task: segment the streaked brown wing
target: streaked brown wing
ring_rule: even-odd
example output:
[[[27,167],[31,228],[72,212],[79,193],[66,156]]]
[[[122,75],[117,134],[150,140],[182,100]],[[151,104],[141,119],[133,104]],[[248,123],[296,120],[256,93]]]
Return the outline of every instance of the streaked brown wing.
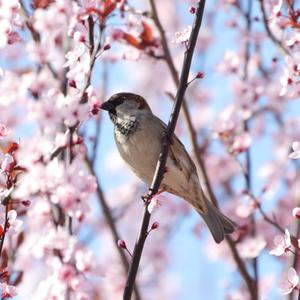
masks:
[[[197,172],[196,167],[190,156],[185,148],[185,147],[176,135],[174,133],[172,141],[169,151],[169,156],[177,167],[182,171],[187,180],[187,182],[189,181],[192,174],[195,174],[197,177]],[[164,122],[157,118],[159,121],[162,127],[162,132],[166,132],[167,128],[167,126]]]

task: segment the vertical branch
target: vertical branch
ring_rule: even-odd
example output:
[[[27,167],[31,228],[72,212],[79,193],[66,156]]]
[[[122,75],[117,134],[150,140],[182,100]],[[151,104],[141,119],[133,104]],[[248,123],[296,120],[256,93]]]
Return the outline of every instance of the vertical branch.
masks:
[[[264,5],[264,0],[258,0],[260,4],[260,9],[262,14],[263,22],[266,32],[269,37],[272,41],[284,54],[289,55],[290,55],[289,51],[284,47],[282,43],[278,40],[271,30],[269,26],[269,25],[266,12]]]
[[[191,63],[203,16],[205,4],[205,0],[203,0],[198,2],[195,21],[194,22],[189,40],[185,53],[183,66],[174,105],[168,125],[167,130],[162,142],[162,146],[152,183],[146,198],[143,218],[142,223],[136,244],[135,245],[124,292],[123,297],[124,300],[130,300],[138,269],[145,241],[147,237],[148,229],[151,215],[148,208],[151,199],[158,191],[163,177],[169,149],[183,100],[184,95],[188,85],[188,79]]]
[[[85,158],[85,162],[90,173],[91,174],[96,177],[97,183],[97,191],[96,189],[97,198],[101,207],[108,226],[110,230],[119,255],[125,272],[128,272],[129,268],[129,263],[127,258],[123,250],[117,246],[118,241],[121,239],[119,234],[117,230],[116,224],[106,200],[100,184],[99,179],[96,174],[93,167],[91,160],[86,156]],[[134,288],[135,299],[137,300],[141,300],[140,292],[139,292],[138,288],[135,283],[133,290]]]
[[[0,256],[1,258],[4,242],[5,238],[8,227],[8,212],[9,208],[8,210],[9,202],[8,204],[10,197],[7,199],[5,199],[5,203],[2,204],[5,205],[5,219],[3,233],[0,244]]]
[[[299,206],[300,204],[300,189],[299,185],[300,179],[300,173],[299,166],[296,162],[296,176],[295,180],[296,184],[295,199],[296,206]],[[292,224],[292,231],[295,237],[298,239],[300,235],[300,223],[299,219],[295,218]],[[293,254],[289,259],[289,265],[295,269],[298,270],[299,262],[299,255],[295,254]],[[293,293],[290,293],[287,297],[287,299],[292,300],[293,298]],[[300,292],[299,290],[298,299],[300,299]]]
[[[247,9],[244,15],[246,22],[247,38],[245,50],[244,65],[244,69],[243,80],[246,81],[248,80],[248,69],[250,57],[250,39],[252,22],[251,18],[252,12],[253,1],[249,0],[248,3]],[[246,190],[252,194],[252,167],[250,147],[245,151],[245,172]],[[253,281],[255,292],[256,293],[255,297],[258,298],[259,292],[258,287],[259,289],[258,282],[258,258],[256,257],[252,259],[252,264],[254,276]],[[256,231],[256,225],[255,216],[253,212],[250,217],[252,228],[251,235],[255,237]],[[250,132],[249,125],[249,121],[248,119],[244,121],[244,131],[248,133]]]

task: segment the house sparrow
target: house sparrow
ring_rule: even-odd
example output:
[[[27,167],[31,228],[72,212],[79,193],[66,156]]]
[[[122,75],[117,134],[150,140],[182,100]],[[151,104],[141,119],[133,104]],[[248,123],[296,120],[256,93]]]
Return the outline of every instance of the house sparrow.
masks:
[[[100,108],[109,112],[109,115],[114,125],[114,135],[117,147],[121,156],[124,160],[138,177],[147,184],[150,185],[152,181],[156,167],[161,147],[162,138],[167,128],[166,124],[153,114],[149,106],[144,98],[136,94],[130,93],[116,93],[109,100],[103,103]],[[192,205],[205,221],[212,234],[215,241],[219,244],[224,238],[224,234],[229,234],[233,232],[235,228],[235,223],[219,211],[207,198],[200,184],[196,168],[191,158],[183,145],[174,133],[172,142],[170,146],[166,167],[166,171],[160,187],[160,191],[166,191],[184,199]]]

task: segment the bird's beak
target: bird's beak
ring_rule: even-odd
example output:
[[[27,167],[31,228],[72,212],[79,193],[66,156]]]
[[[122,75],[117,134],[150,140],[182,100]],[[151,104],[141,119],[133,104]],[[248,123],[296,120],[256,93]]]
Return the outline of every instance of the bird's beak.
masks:
[[[100,107],[100,109],[110,111],[114,109],[114,106],[111,101],[107,101],[103,103],[102,104]]]

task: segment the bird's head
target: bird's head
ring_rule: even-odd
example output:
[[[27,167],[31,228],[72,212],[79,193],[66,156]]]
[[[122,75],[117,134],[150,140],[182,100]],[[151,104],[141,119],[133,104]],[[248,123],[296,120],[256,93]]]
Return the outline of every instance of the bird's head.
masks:
[[[105,102],[100,106],[101,109],[106,110],[108,111],[111,117],[115,116],[126,115],[133,115],[139,111],[151,112],[151,110],[149,106],[144,98],[136,94],[125,92],[121,92],[123,93],[118,93],[113,95]]]

